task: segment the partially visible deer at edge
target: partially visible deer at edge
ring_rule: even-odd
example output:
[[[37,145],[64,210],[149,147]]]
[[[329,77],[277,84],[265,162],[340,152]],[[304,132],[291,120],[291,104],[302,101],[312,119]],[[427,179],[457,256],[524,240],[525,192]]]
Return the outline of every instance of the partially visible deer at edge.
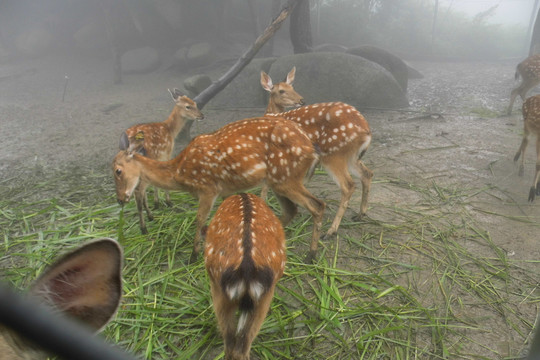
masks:
[[[135,140],[136,133],[144,132],[144,149],[140,151],[146,156],[152,159],[163,161],[171,160],[176,138],[183,128],[187,121],[200,120],[205,117],[199,110],[196,103],[186,96],[183,96],[177,88],[169,91],[175,103],[173,110],[167,119],[162,122],[139,124],[128,128],[121,136],[119,146],[121,150],[126,150]],[[148,205],[146,191],[148,184],[141,182],[135,192],[135,197],[138,211],[141,233],[148,234],[144,218],[143,209],[146,211],[149,220],[153,220],[153,215]],[[158,209],[159,205],[158,189],[156,188],[154,192],[154,208]],[[170,207],[171,203],[169,193],[165,190],[166,198],[166,202]]]
[[[364,165],[361,159],[371,143],[372,136],[368,123],[358,110],[352,106],[341,102],[320,103],[295,108],[285,112],[286,107],[304,105],[304,100],[294,89],[292,85],[295,77],[295,66],[288,74],[286,80],[277,84],[273,84],[272,79],[262,70],[261,75],[261,86],[270,93],[268,105],[265,116],[279,116],[296,122],[307,134],[309,138],[321,151],[320,162],[340,188],[341,192],[341,201],[333,222],[326,235],[330,236],[336,233],[356,186],[351,176],[351,172],[360,178],[362,185],[362,197],[359,217],[363,216],[367,211],[368,198],[373,174],[371,170]],[[263,186],[261,197],[266,198],[266,190]]]
[[[525,101],[527,93],[533,88],[539,84],[540,84],[540,54],[536,54],[529,57],[524,60],[517,65],[515,75],[515,79],[518,80],[520,76],[522,80],[520,85],[516,88],[511,91],[510,102],[507,110],[507,114],[510,115],[512,111],[513,105],[516,98],[518,94],[524,102]]]
[[[517,162],[521,155],[521,161],[519,167],[519,175],[523,177],[524,171],[525,150],[526,150],[528,143],[528,138],[531,133],[536,135],[536,168],[533,183],[530,189],[528,200],[530,202],[534,201],[536,195],[540,196],[540,187],[539,183],[540,177],[540,95],[538,95],[527,98],[523,104],[524,130],[522,142],[514,158],[514,162]]]
[[[54,311],[60,312],[87,325],[96,332],[103,328],[115,314],[120,304],[122,288],[121,276],[122,262],[122,251],[117,242],[111,239],[105,238],[85,244],[60,258],[39,277],[30,288],[29,295],[36,298]],[[0,359],[19,360],[28,360],[47,359],[47,354],[19,335],[0,325]]]
[[[283,274],[286,260],[285,237],[281,223],[264,201],[253,194],[242,194],[227,197],[219,207],[207,230],[205,253],[205,264],[209,277],[213,305],[218,321],[219,328],[225,344],[225,360],[249,360],[251,345],[259,331],[269,310],[276,284]]]
[[[141,181],[165,189],[187,191],[198,198],[199,206],[196,217],[197,228],[190,263],[196,259],[200,250],[200,232],[217,197],[227,195],[252,188],[266,181],[277,197],[282,209],[281,221],[285,225],[293,218],[297,211],[297,204],[307,209],[312,215],[314,223],[310,249],[306,261],[312,262],[317,250],[325,204],[310,193],[303,185],[303,179],[319,159],[309,138],[295,123],[285,119],[273,117],[260,117],[236,121],[226,125],[213,133],[196,136],[176,158],[169,161],[161,162],[137,154],[137,148],[119,152],[116,156],[112,164],[118,202],[122,204],[126,203]]]

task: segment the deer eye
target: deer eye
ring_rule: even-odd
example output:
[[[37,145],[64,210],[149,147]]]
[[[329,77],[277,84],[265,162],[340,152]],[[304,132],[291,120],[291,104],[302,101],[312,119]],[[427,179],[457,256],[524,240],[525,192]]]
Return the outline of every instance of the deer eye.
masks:
[[[285,90],[280,90],[279,92],[280,94],[284,94],[285,92]]]
[[[119,168],[115,170],[116,175],[119,176],[122,174],[122,170]]]
[[[188,110],[192,109],[193,108],[189,105],[188,104],[185,108]]]

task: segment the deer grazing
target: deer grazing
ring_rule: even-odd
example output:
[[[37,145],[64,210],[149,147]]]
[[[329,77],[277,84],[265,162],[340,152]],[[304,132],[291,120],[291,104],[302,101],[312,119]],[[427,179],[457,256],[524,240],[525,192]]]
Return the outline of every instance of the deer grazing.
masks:
[[[169,161],[161,162],[137,154],[137,148],[119,152],[112,163],[118,201],[121,205],[127,202],[140,182],[149,183],[163,189],[187,191],[198,198],[199,206],[196,217],[197,230],[194,241],[194,246],[190,261],[195,261],[200,250],[200,232],[217,197],[227,195],[252,188],[266,181],[277,197],[282,209],[281,221],[285,226],[297,212],[297,205],[304,207],[312,214],[314,222],[310,250],[306,261],[311,261],[316,254],[325,204],[312,195],[303,185],[303,179],[317,161],[317,154],[309,138],[295,123],[288,120],[274,117],[261,117],[241,120],[228,124],[213,133],[200,135],[193,139],[177,157]]]
[[[362,196],[360,212],[360,217],[366,214],[369,193],[373,175],[372,171],[365,166],[361,160],[371,141],[372,136],[368,123],[358,110],[351,106],[340,102],[322,103],[299,107],[284,112],[286,107],[304,105],[304,100],[294,89],[292,85],[295,77],[295,66],[288,74],[285,81],[274,85],[271,78],[265,72],[261,72],[261,86],[270,93],[269,102],[265,116],[273,116],[282,117],[296,122],[307,134],[309,138],[321,150],[320,159],[321,163],[341,189],[341,201],[333,222],[326,235],[330,236],[337,232],[339,226],[355,188],[355,183],[351,176],[350,171],[360,178],[362,183]],[[264,188],[261,197],[265,197],[266,192]]]
[[[207,230],[205,253],[205,265],[209,276],[213,305],[218,321],[219,328],[225,344],[225,360],[249,360],[251,344],[258,333],[270,307],[276,284],[283,274],[286,260],[284,231],[278,219],[264,201],[255,195],[242,193],[228,197],[219,207]]]
[[[90,242],[63,256],[52,265],[34,282],[29,291],[29,295],[49,307],[55,312],[59,312],[86,325],[97,332],[105,326],[115,314],[119,306],[122,289],[121,271],[122,267],[122,251],[117,242],[111,239],[105,238]],[[47,355],[45,351],[38,348],[32,343],[0,324],[0,359],[23,360],[46,359]]]
[[[174,149],[175,139],[183,128],[187,121],[200,120],[204,118],[203,114],[199,110],[196,103],[186,96],[183,96],[177,88],[169,91],[175,103],[175,105],[169,117],[163,122],[149,123],[132,126],[123,133],[120,139],[120,150],[125,150],[129,148],[130,144],[136,141],[135,137],[139,132],[143,132],[145,137],[144,144],[144,149],[141,149],[141,153],[152,159],[163,161],[170,160]],[[144,218],[143,209],[146,211],[149,220],[153,220],[153,215],[148,206],[146,192],[147,184],[141,182],[135,192],[135,196],[138,212],[141,232],[147,235],[147,230]],[[158,189],[154,190],[154,206],[157,210],[159,206]],[[171,205],[170,197],[168,191],[166,191],[166,204]]]
[[[520,76],[522,80],[520,85],[516,88],[511,91],[510,102],[507,110],[507,114],[510,115],[512,111],[513,105],[516,98],[518,94],[524,102],[525,101],[527,92],[539,84],[540,84],[540,54],[530,56],[517,65],[515,75],[516,81]]]
[[[536,135],[536,151],[537,155],[536,162],[536,169],[532,186],[531,186],[528,199],[530,202],[534,201],[536,195],[540,195],[540,187],[539,183],[540,177],[540,95],[538,95],[527,98],[523,104],[524,130],[522,141],[520,146],[514,158],[515,163],[521,157],[521,162],[519,166],[519,175],[523,177],[524,171],[524,163],[525,153],[528,143],[528,138],[531,133]]]

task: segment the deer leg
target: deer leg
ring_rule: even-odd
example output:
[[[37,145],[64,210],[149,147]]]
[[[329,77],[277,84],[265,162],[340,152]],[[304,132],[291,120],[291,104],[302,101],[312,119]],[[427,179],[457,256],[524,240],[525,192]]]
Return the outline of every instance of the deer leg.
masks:
[[[236,308],[236,304],[230,302],[226,297],[226,296],[221,289],[220,284],[213,281],[212,280],[210,285],[211,291],[212,301],[218,322],[218,326],[224,340],[226,354],[230,349],[234,349],[235,343],[236,323],[235,318]]]
[[[301,182],[295,184],[289,183],[282,184],[272,187],[279,201],[279,195],[288,199],[288,200],[305,208],[312,214],[313,220],[313,229],[310,250],[306,258],[306,263],[312,263],[316,255],[322,226],[322,219],[325,207],[325,203],[312,195],[304,186]]]
[[[156,209],[156,210],[160,208],[159,197],[159,189],[156,187],[154,187],[154,209]]]
[[[528,144],[528,137],[529,133],[527,127],[525,127],[524,130],[524,134],[522,140],[522,141],[518,150],[514,157],[514,162],[517,162],[521,155],[521,161],[519,167],[518,174],[519,176],[523,176],[524,172],[524,168],[525,152],[526,149]]]
[[[261,189],[260,198],[265,201],[266,201],[268,194],[269,187],[267,183],[265,182],[263,182],[262,186],[261,184]]]
[[[540,197],[540,188],[539,184],[540,178],[540,137],[537,137],[536,146],[537,159],[536,162],[536,169],[534,178],[532,186],[530,190],[528,201],[530,202],[534,201],[535,197],[535,195],[539,195]]]
[[[292,219],[297,214],[298,208],[297,210],[297,205],[285,196],[283,196],[278,193],[276,193],[276,198],[277,198],[281,208],[282,212],[281,217],[280,215],[280,220],[284,228]]]
[[[323,239],[334,235],[338,229],[343,216],[348,206],[350,200],[355,189],[355,184],[347,168],[347,160],[341,156],[330,157],[325,158],[322,164],[340,188],[341,192],[341,197],[340,204],[332,224]]]
[[[248,313],[248,317],[246,322],[242,329],[238,329],[236,334],[237,340],[234,349],[234,355],[231,359],[244,359],[248,360],[252,343],[259,331],[268,313],[274,292],[273,288],[268,290],[266,294],[262,295],[252,311]]]
[[[193,263],[197,260],[201,245],[200,243],[201,237],[201,231],[206,222],[206,221],[214,203],[217,197],[216,193],[204,193],[199,195],[199,205],[198,210],[196,216],[196,233],[195,235],[193,251],[190,257],[189,263]]]
[[[363,164],[362,160],[357,160],[355,165],[354,172],[360,179],[362,183],[362,196],[360,213],[359,217],[364,216],[367,212],[368,201],[371,184],[373,176],[373,172]]]
[[[517,88],[512,90],[511,93],[510,98],[510,102],[507,111],[507,115],[511,115],[512,110],[515,99],[517,96],[521,86]]]
[[[166,206],[171,207],[173,206],[173,204],[170,198],[170,194],[168,190],[163,191],[165,192],[165,202]]]
[[[154,218],[152,213],[149,207],[148,208],[147,196],[146,192],[147,184],[141,182],[135,190],[135,197],[139,218],[141,233],[144,234],[148,234],[143,213],[143,208],[146,212],[149,220],[152,221]]]

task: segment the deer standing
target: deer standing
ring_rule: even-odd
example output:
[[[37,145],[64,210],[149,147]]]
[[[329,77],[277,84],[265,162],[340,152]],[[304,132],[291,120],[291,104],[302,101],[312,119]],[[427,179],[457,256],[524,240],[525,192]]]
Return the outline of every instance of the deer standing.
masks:
[[[297,204],[305,208],[312,214],[314,223],[310,249],[307,259],[309,263],[316,254],[325,204],[312,195],[303,185],[303,179],[317,161],[315,149],[307,136],[295,123],[288,120],[274,117],[261,117],[235,121],[212,133],[198,136],[174,159],[162,162],[147,158],[136,153],[136,148],[118,153],[112,164],[116,187],[117,199],[120,204],[127,202],[141,181],[165,189],[187,191],[198,198],[199,206],[196,217],[197,229],[194,241],[194,246],[190,261],[195,261],[200,250],[200,232],[217,197],[249,189],[259,185],[264,179],[275,193],[282,208],[281,222],[285,225],[293,218],[297,211]]]
[[[304,105],[304,100],[294,89],[292,85],[295,75],[295,66],[287,75],[286,81],[274,85],[271,78],[262,70],[261,75],[261,86],[270,93],[269,102],[265,116],[273,116],[282,117],[296,122],[307,134],[309,138],[321,150],[320,159],[321,163],[341,189],[341,199],[339,207],[332,224],[326,235],[330,236],[336,233],[349,202],[355,189],[355,183],[351,176],[350,172],[358,176],[362,183],[362,196],[360,212],[360,217],[366,214],[369,191],[373,175],[372,171],[365,166],[361,160],[371,141],[372,136],[368,123],[358,110],[352,106],[341,102],[320,103],[300,107],[284,112],[286,107]],[[266,197],[266,191],[263,187],[262,197]]]
[[[87,325],[96,332],[103,328],[115,314],[119,306],[122,289],[121,273],[122,263],[122,251],[117,242],[111,239],[103,238],[86,244],[60,258],[39,277],[30,288],[29,295],[48,306],[54,311],[63,313]],[[0,359],[23,360],[46,359],[47,354],[14,332],[0,325]]]
[[[536,135],[536,152],[537,156],[536,161],[536,169],[532,186],[531,186],[528,199],[530,202],[534,201],[536,195],[540,195],[540,187],[539,183],[540,177],[540,95],[538,95],[527,98],[523,104],[524,130],[522,142],[514,158],[515,163],[521,157],[521,161],[519,167],[519,175],[523,177],[524,171],[525,150],[528,144],[528,138],[531,133]]]
[[[182,96],[178,89],[170,90],[169,91],[176,105],[167,119],[162,122],[149,123],[132,126],[123,133],[120,139],[119,150],[126,150],[135,140],[136,133],[144,132],[144,148],[140,150],[144,155],[152,159],[163,161],[170,160],[174,149],[175,139],[183,128],[187,121],[200,120],[205,117],[199,110],[196,103],[186,96]],[[138,211],[141,233],[148,234],[144,218],[143,209],[146,211],[149,220],[153,220],[153,216],[147,202],[146,188],[148,184],[141,182],[135,192],[135,197]],[[156,188],[154,192],[154,206],[157,210],[159,206],[158,188]],[[166,204],[171,205],[170,197],[168,191],[166,191]]]
[[[518,94],[524,102],[525,101],[527,92],[539,84],[540,84],[540,54],[530,56],[517,65],[515,75],[516,81],[519,77],[523,78],[521,84],[516,88],[511,91],[510,102],[508,107],[507,114],[510,115],[512,111],[513,105],[516,98]]]
[[[225,360],[249,360],[251,344],[258,333],[268,312],[277,282],[283,274],[286,260],[285,237],[283,229],[278,219],[264,201],[253,194],[241,194],[228,197],[219,207],[207,230],[205,253],[205,265],[209,276],[213,305],[218,321],[219,328],[225,344]]]

